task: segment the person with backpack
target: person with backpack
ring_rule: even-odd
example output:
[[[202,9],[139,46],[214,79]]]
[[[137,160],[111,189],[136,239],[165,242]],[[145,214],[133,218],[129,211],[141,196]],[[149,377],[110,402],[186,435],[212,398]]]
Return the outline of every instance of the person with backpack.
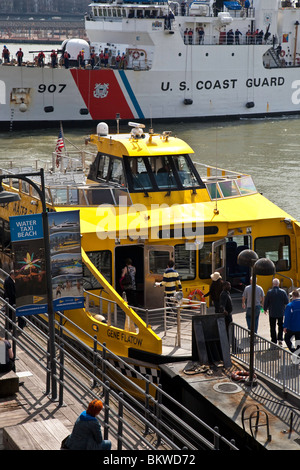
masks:
[[[120,282],[121,287],[123,291],[125,291],[128,304],[133,306],[137,306],[136,299],[136,283],[135,279],[136,273],[136,268],[132,265],[132,261],[129,257],[125,261],[125,266],[122,271]]]

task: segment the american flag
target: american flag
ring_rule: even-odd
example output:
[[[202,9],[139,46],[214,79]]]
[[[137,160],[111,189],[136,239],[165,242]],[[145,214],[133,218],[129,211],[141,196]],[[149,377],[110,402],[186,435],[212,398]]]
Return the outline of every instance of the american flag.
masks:
[[[64,148],[64,142],[62,132],[60,129],[56,145],[55,152],[58,153],[62,152],[62,151]]]

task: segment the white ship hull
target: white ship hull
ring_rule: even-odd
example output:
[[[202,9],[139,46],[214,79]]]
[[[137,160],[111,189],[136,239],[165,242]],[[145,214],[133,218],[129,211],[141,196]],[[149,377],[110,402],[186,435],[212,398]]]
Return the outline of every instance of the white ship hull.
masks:
[[[290,49],[297,44],[290,36],[287,44],[285,65],[281,57],[268,59],[271,48],[275,56],[275,48],[267,40],[265,44],[243,44],[239,45],[221,44],[213,34],[215,17],[208,17],[213,39],[209,44],[185,44],[179,26],[186,17],[178,17],[173,30],[147,31],[140,39],[143,45],[136,46],[131,32],[125,32],[120,20],[115,31],[111,24],[87,21],[87,25],[91,24],[89,34],[96,50],[100,51],[110,39],[111,31],[118,42],[110,51],[110,55],[124,48],[132,62],[120,70],[116,65],[94,69],[35,67],[1,65],[0,70],[0,122],[24,122],[114,120],[118,114],[123,120],[134,119],[211,118],[228,116],[237,117],[265,116],[279,114],[300,113],[300,73],[298,51]],[[144,51],[148,60],[141,64],[141,60],[133,61],[134,52]],[[300,9],[294,9],[290,20],[300,19]],[[193,24],[203,24],[204,18],[187,18]]]

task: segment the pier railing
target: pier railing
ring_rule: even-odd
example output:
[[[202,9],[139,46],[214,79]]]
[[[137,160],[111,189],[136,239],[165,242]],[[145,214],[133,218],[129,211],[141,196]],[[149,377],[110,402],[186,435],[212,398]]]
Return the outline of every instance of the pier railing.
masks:
[[[280,388],[283,394],[290,392],[298,398],[300,398],[300,358],[284,348],[258,335],[255,335],[254,354],[254,370],[271,381]],[[249,365],[250,353],[250,347],[249,330],[244,328],[237,324],[233,324],[231,333],[232,343],[232,349],[231,354],[241,362]]]
[[[96,338],[89,335],[61,313],[57,312],[55,321],[56,379],[58,387],[58,405],[63,406],[64,392],[68,391],[84,408],[92,398],[101,398],[104,404],[103,422],[99,419],[104,429],[103,438],[108,439],[113,436],[118,442],[118,450],[143,449],[157,450],[159,448],[165,450],[195,450],[199,449],[216,450],[220,448],[238,450],[233,441],[229,441],[219,433],[218,428],[212,428],[162,390],[161,386],[108,350],[105,345],[98,342]],[[38,316],[26,317],[27,327],[22,331],[16,322],[15,311],[6,301],[2,300],[3,307],[0,311],[0,324],[4,328],[6,338],[12,341],[14,353],[16,354],[16,346],[20,347],[28,356],[38,362],[45,371],[46,385],[46,394],[50,393],[50,378],[47,316],[42,318]],[[188,422],[182,419],[183,413],[188,417]],[[140,380],[143,386],[137,385],[136,380]],[[156,438],[153,443],[153,434]],[[91,342],[93,346],[86,345]]]

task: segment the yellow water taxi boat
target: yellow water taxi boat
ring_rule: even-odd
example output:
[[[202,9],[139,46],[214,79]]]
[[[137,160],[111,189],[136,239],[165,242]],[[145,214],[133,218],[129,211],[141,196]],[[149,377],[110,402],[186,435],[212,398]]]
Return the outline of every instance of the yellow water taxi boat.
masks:
[[[80,163],[66,155],[54,155],[51,171],[45,172],[46,200],[49,211],[64,211],[79,210],[84,284],[86,299],[85,308],[63,312],[71,320],[117,355],[142,365],[146,353],[149,363],[172,362],[172,357],[164,349],[162,339],[139,313],[139,309],[128,305],[120,290],[119,280],[127,258],[131,258],[136,269],[136,293],[138,306],[148,310],[162,308],[164,304],[164,288],[154,286],[161,281],[169,259],[174,260],[176,269],[180,275],[184,298],[188,299],[199,293],[205,294],[209,291],[212,272],[219,271],[223,278],[230,281],[234,289],[241,291],[249,281],[249,271],[237,263],[238,254],[246,248],[256,251],[259,257],[271,258],[276,268],[276,275],[287,290],[299,285],[300,227],[296,220],[257,192],[251,176],[198,163],[193,163],[193,151],[189,145],[168,131],[158,134],[152,131],[146,132],[143,125],[130,122],[131,132],[111,134],[106,123],[100,123],[95,134],[86,139],[89,158],[83,158],[84,163],[94,155],[86,175]],[[1,237],[1,268],[7,271],[11,258],[9,239],[9,216],[42,212],[40,200],[30,186],[8,177],[11,170],[1,169],[8,174],[5,190],[20,192],[21,201],[0,207]],[[258,277],[258,282],[266,292],[271,285],[271,276]],[[113,320],[116,309],[124,313],[123,326]],[[97,316],[92,306],[97,306]],[[158,377],[154,371],[153,381]]]

